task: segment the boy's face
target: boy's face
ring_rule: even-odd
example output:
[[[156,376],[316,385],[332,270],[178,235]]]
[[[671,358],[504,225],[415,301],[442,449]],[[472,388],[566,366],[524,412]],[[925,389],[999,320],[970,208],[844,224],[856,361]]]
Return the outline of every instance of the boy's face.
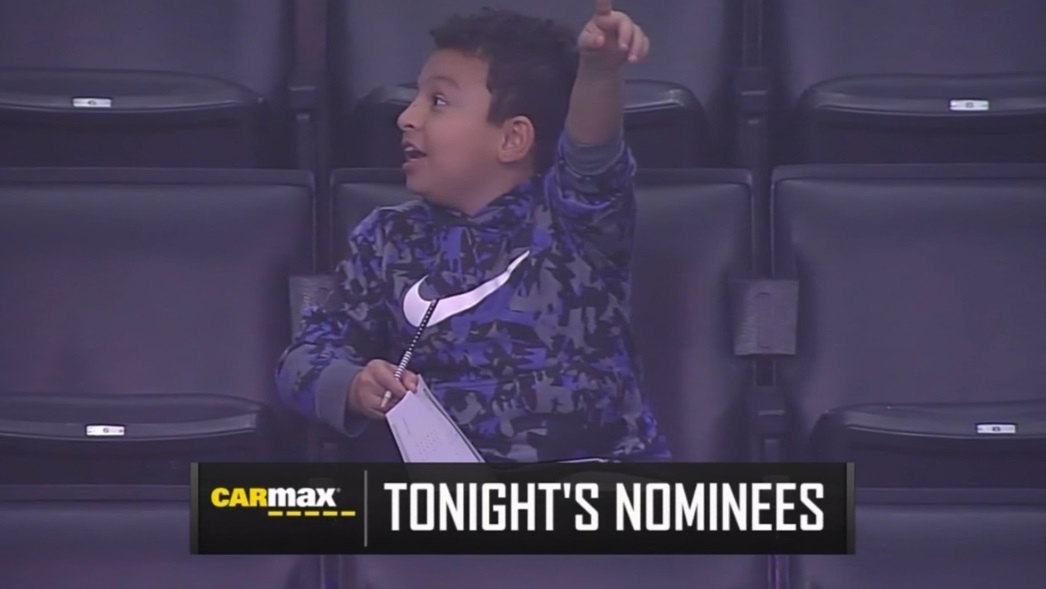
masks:
[[[502,127],[487,121],[492,98],[487,86],[487,64],[484,60],[451,50],[439,50],[429,57],[420,74],[418,96],[399,117],[398,124],[403,133],[405,161],[403,165],[409,189],[431,201],[447,206],[459,208],[478,198],[476,193],[493,184],[502,167],[502,149],[504,134]]]

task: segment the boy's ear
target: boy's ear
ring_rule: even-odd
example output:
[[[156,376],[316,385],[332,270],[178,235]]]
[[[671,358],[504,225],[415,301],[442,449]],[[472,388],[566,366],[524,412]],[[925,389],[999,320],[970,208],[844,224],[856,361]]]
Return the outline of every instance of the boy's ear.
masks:
[[[515,163],[523,160],[529,156],[535,141],[535,132],[533,124],[527,116],[516,116],[507,120],[501,125],[502,129],[501,145],[499,151],[499,160],[503,163]]]

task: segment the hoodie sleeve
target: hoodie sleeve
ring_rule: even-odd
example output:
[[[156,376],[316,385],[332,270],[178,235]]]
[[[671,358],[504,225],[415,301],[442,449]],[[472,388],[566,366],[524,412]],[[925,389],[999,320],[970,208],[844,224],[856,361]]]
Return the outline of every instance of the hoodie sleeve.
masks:
[[[608,261],[616,273],[627,274],[631,259],[636,220],[636,209],[633,184],[636,172],[636,163],[625,141],[623,130],[619,130],[616,136],[605,145],[587,145],[578,143],[564,131],[559,141],[552,170],[554,185],[552,204],[560,220],[573,236]]]
[[[349,387],[355,377],[370,359],[381,357],[387,340],[387,309],[384,304],[384,282],[381,277],[380,237],[374,212],[350,234],[346,258],[337,267],[336,274],[339,288],[317,304],[304,310],[302,319],[303,327],[279,361],[276,377],[279,395],[286,404],[307,417],[324,423],[349,436],[359,435],[366,428],[367,418],[346,412]]]

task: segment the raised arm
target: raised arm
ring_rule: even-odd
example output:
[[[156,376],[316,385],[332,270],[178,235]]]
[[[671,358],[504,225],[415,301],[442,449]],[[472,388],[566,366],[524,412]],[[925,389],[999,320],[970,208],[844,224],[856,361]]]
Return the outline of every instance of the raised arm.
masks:
[[[564,133],[557,151],[553,171],[558,190],[552,200],[560,221],[591,254],[608,263],[607,267],[623,277],[627,275],[631,257],[635,220],[633,182],[636,165],[625,143],[623,128],[623,82],[621,70],[625,64],[638,62],[648,54],[650,43],[644,32],[626,14],[614,11],[609,0],[596,1],[595,13],[579,35],[578,42],[580,56],[579,71],[573,90]]]
[[[578,38],[580,58],[578,74],[572,93],[566,128],[569,137],[582,145],[604,145],[617,137],[623,123],[623,81],[621,69],[625,63],[636,63],[646,57],[650,47],[650,41],[640,27],[627,15],[613,9],[611,0],[596,0],[594,16],[585,26]]]

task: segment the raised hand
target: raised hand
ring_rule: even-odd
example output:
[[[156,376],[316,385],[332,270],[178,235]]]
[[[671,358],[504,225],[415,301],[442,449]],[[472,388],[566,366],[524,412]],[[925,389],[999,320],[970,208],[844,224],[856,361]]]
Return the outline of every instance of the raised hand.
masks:
[[[605,66],[619,66],[625,63],[637,63],[646,57],[650,48],[650,40],[640,27],[625,13],[613,10],[612,0],[596,0],[594,16],[585,26],[579,36],[578,46],[583,60],[593,64]]]

